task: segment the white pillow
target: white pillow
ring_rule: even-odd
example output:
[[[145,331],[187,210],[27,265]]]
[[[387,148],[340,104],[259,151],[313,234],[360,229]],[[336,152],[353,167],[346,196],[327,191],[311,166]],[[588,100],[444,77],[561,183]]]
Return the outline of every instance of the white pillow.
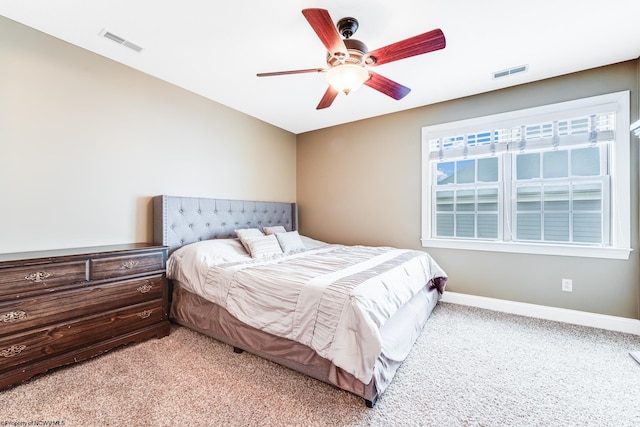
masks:
[[[245,238],[263,236],[264,234],[262,231],[257,228],[248,228],[244,229],[238,229],[234,230],[237,236],[241,239]]]
[[[246,239],[253,237],[257,237],[264,236],[261,230],[254,228],[249,228],[245,229],[238,229],[234,230],[240,241],[247,251],[251,252],[249,248],[246,243]]]
[[[305,250],[305,246],[300,237],[298,231],[290,231],[292,232],[276,233],[275,235],[280,246],[283,252],[287,253]]]
[[[285,227],[283,226],[271,226],[269,227],[262,227],[263,232],[267,235],[279,233],[285,233],[286,231]]]
[[[246,260],[250,255],[244,248],[239,239],[217,239],[205,240],[189,244],[181,247],[174,251],[169,258],[190,258],[195,262],[202,263],[209,266],[221,263],[234,262],[242,259]]]
[[[216,265],[233,262],[244,262],[252,260],[249,253],[244,248],[238,239],[213,239],[193,243],[183,246],[174,251],[169,257],[167,261],[167,277],[178,281],[194,293],[196,289],[204,289],[209,268]]]
[[[259,237],[250,237],[245,240],[245,243],[250,253],[253,258],[261,258],[270,257],[276,255],[280,255],[283,253],[281,248],[275,235],[264,235]]]

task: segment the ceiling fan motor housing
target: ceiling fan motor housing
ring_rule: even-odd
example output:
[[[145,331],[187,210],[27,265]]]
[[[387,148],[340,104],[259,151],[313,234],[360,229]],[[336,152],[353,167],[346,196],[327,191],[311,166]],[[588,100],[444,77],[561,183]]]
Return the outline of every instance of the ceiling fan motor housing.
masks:
[[[350,64],[363,65],[362,61],[363,57],[368,51],[367,46],[361,41],[354,39],[345,39],[344,43],[347,48],[349,56],[338,55],[334,55],[329,52],[327,54],[327,64],[331,67],[343,64]]]

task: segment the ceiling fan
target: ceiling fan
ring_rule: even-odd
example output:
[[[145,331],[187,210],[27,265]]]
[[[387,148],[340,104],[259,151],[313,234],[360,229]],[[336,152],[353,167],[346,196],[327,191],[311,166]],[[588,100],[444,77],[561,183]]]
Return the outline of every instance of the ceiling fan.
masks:
[[[330,84],[316,109],[323,109],[329,107],[340,92],[348,94],[364,84],[376,90],[397,100],[401,99],[410,92],[410,88],[406,87],[368,69],[367,68],[442,49],[446,46],[444,34],[440,29],[435,29],[425,33],[370,51],[363,42],[350,38],[358,28],[358,21],[354,18],[349,17],[340,19],[335,27],[327,10],[315,8],[303,9],[302,13],[327,49],[327,62],[328,68],[318,68],[262,73],[258,73],[257,77],[277,76],[281,75],[320,72],[327,72],[327,79]]]

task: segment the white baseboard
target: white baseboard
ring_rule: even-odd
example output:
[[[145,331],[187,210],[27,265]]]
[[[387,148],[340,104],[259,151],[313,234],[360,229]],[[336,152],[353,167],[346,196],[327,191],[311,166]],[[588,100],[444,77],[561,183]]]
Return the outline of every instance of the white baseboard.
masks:
[[[599,328],[614,331],[640,335],[640,320],[573,310],[504,300],[445,291],[442,297],[441,301],[451,303],[470,306],[519,315],[556,321],[579,325]]]

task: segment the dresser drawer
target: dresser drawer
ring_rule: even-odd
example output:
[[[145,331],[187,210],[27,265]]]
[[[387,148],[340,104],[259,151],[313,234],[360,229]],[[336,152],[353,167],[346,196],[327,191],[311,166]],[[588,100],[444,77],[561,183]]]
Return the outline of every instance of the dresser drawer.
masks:
[[[0,296],[11,295],[11,298],[18,298],[22,294],[37,291],[45,291],[61,286],[79,283],[86,282],[88,277],[87,270],[87,261],[82,261],[42,264],[36,264],[29,266],[11,268],[7,268],[0,270]]]
[[[55,325],[51,327],[34,330],[16,335],[0,338],[0,373],[22,364],[36,362],[43,359],[109,339],[158,323],[163,320],[163,306],[162,299],[132,306]]]
[[[0,304],[0,337],[15,333],[32,328],[36,328],[87,315],[94,313],[163,298],[165,281],[163,275],[158,275],[142,279],[131,280],[117,283],[105,284],[15,301]]]
[[[129,255],[124,255],[90,260],[90,280],[99,280],[141,274],[141,273],[164,270],[165,266],[164,261],[164,252],[149,253]]]

